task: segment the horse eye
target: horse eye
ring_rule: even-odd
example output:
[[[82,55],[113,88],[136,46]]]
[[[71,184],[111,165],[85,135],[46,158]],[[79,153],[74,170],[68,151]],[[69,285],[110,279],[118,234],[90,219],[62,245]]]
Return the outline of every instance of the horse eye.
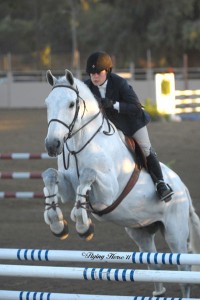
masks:
[[[71,102],[69,106],[69,108],[73,108],[75,104],[74,102]]]

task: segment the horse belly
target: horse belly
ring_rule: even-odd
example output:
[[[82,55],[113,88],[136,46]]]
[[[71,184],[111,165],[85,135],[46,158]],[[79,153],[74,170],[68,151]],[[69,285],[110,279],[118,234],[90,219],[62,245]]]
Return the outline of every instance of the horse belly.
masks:
[[[95,216],[98,220],[103,221],[110,221],[116,224],[126,227],[132,227],[136,228],[146,226],[151,224],[157,221],[162,221],[163,215],[164,203],[160,202],[156,196],[154,187],[150,185],[150,186],[142,190],[140,186],[134,188],[132,192],[121,202],[121,204],[110,213],[99,217]]]

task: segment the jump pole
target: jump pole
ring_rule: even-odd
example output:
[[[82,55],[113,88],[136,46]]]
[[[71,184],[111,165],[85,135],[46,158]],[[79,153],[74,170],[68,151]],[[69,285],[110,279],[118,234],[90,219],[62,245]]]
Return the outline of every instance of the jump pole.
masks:
[[[13,160],[18,159],[23,159],[27,160],[32,159],[50,159],[51,157],[46,153],[0,153],[0,159],[9,160],[9,159]]]
[[[168,271],[146,270],[124,269],[98,268],[58,267],[46,266],[39,266],[17,265],[7,265],[0,264],[0,276],[8,276],[27,277],[42,278],[65,279],[90,280],[114,281],[131,282],[162,282],[160,281],[171,283],[183,283],[200,284],[200,272],[176,271]]]
[[[38,292],[22,291],[18,291],[0,290],[0,300],[32,300],[67,300],[119,300],[170,300],[197,300],[200,298],[179,298],[153,297],[130,296],[105,295],[98,295],[76,294],[68,294],[58,293]]]
[[[5,260],[9,259],[12,260],[17,260],[24,261],[22,260],[33,261],[50,261],[54,262],[58,261],[63,262],[83,262],[122,263],[152,264],[181,265],[200,265],[200,254],[190,254],[168,253],[158,253],[136,252],[127,252],[105,251],[91,251],[85,250],[81,251],[67,250],[29,249],[20,249],[0,248],[0,259]]]
[[[43,193],[31,192],[26,192],[22,191],[16,192],[2,192],[1,190],[0,195],[0,199],[11,198],[18,198],[22,199],[33,198],[44,198],[44,194]]]
[[[41,179],[42,177],[41,172],[0,172],[0,179]]]

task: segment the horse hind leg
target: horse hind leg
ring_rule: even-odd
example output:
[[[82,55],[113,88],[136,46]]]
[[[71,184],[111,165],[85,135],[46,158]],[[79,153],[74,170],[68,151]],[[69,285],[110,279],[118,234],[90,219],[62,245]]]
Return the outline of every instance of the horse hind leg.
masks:
[[[89,218],[87,210],[89,205],[87,200],[88,194],[88,193],[91,189],[91,184],[95,181],[96,177],[96,173],[93,169],[87,168],[86,167],[81,174],[80,179],[80,184],[77,188],[76,200],[75,205],[71,212],[71,218],[76,224],[76,229],[78,233],[81,238],[85,238],[88,241],[92,239],[94,234],[94,226],[90,218]]]
[[[172,217],[169,221],[167,225],[165,223],[165,227],[163,230],[163,234],[166,241],[172,253],[188,253],[189,251],[189,242],[188,244],[189,238],[189,225],[187,221],[186,217],[182,216],[180,221],[177,217],[174,221],[173,221]],[[182,292],[182,296],[185,298],[190,298],[190,284],[184,283],[180,283],[180,287]],[[189,265],[178,265],[178,267],[177,267],[179,271],[191,271],[191,266]]]
[[[193,253],[200,253],[200,220],[197,214],[196,213],[191,201],[190,210],[190,216],[189,221],[190,235],[189,240],[190,252]],[[192,266],[192,270],[195,271],[200,271],[200,266]]]
[[[45,185],[44,190],[43,188],[45,199],[45,204],[44,219],[47,225],[49,225],[52,233],[57,237],[58,237],[62,240],[66,239],[68,236],[68,227],[66,219],[65,221],[61,210],[58,206],[58,174],[57,170],[50,168],[45,171],[42,174],[43,181]]]
[[[153,253],[157,252],[154,240],[156,228],[154,224],[153,225],[149,227],[139,228],[125,228],[125,229],[127,233],[130,237],[137,245],[139,249],[139,251],[144,252],[149,252]],[[166,289],[161,282],[154,283],[154,285],[155,290],[153,292],[153,296],[156,297],[162,296],[166,293]],[[160,264],[148,264],[148,269],[151,270],[160,270],[161,268]]]

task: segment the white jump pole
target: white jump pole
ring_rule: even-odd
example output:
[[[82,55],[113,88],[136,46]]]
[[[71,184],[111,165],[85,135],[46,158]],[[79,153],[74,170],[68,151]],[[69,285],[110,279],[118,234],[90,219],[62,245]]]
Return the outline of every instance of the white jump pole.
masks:
[[[159,300],[199,300],[199,298],[179,298],[153,297],[130,296],[105,295],[99,295],[77,294],[72,294],[54,293],[40,292],[18,291],[0,290],[0,300],[32,300],[85,300]]]
[[[0,194],[0,199],[13,198],[27,199],[34,198],[44,198],[44,194],[42,193],[29,191],[25,192],[24,191],[12,192],[5,192],[1,191]]]
[[[0,179],[41,179],[42,177],[41,172],[0,172]]]
[[[54,293],[40,292],[18,291],[0,290],[0,300],[32,300],[85,300],[158,300],[158,297],[151,297],[131,296],[127,296],[107,295],[98,295],[76,294],[72,294]],[[159,297],[159,300],[199,300],[199,298],[174,298]]]
[[[128,252],[106,251],[82,251],[66,250],[26,249],[18,249],[0,248],[0,259],[5,260],[9,259],[12,260],[19,260],[42,261],[79,262],[83,262],[122,263],[154,264],[179,265],[187,264],[188,265],[200,265],[200,254],[189,254],[167,253],[158,253],[136,252]]]
[[[200,272],[176,271],[165,271],[145,270],[123,269],[99,268],[83,268],[63,267],[41,266],[15,265],[5,265],[1,264],[0,267],[0,276],[34,277],[37,278],[70,279],[91,280],[116,281],[120,281],[151,282],[160,282],[179,283],[183,283],[200,284]]]
[[[51,157],[46,153],[0,153],[0,159],[5,159],[5,160],[9,159],[13,160],[12,159],[16,160],[14,159],[23,159],[27,160],[32,159],[50,159]]]

